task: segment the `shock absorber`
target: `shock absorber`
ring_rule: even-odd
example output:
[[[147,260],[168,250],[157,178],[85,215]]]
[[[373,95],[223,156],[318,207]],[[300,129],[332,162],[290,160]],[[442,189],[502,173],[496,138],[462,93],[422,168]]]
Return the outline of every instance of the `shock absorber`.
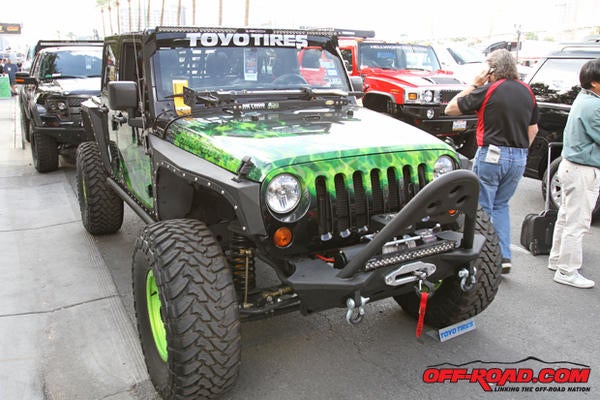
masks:
[[[247,304],[248,291],[254,289],[256,286],[256,279],[254,253],[251,241],[245,237],[239,234],[234,232],[231,238],[231,245],[228,259],[233,271],[233,281],[237,292],[243,295],[244,300],[244,304]]]

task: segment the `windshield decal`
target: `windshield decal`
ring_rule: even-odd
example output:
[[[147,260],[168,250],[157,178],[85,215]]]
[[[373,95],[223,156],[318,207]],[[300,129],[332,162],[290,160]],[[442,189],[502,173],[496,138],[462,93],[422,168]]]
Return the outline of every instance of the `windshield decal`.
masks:
[[[248,81],[258,81],[258,55],[256,49],[244,49],[244,79]]]

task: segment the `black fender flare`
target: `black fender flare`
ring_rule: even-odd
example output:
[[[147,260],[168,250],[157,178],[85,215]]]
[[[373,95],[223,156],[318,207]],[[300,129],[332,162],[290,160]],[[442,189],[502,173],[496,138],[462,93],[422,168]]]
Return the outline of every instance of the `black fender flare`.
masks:
[[[251,235],[266,236],[266,230],[261,213],[260,198],[260,183],[244,179],[237,179],[237,175],[186,151],[154,135],[148,135],[149,150],[152,154],[153,182],[154,189],[156,193],[156,177],[159,169],[164,168],[190,184],[198,185],[205,190],[211,191],[227,201],[233,210],[244,234]],[[157,218],[160,219],[160,210],[157,210]]]

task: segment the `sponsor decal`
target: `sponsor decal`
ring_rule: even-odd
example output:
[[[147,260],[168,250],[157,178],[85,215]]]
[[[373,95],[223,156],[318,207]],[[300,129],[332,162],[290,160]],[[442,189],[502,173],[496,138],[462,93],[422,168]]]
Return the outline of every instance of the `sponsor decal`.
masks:
[[[591,370],[590,366],[567,361],[547,362],[535,357],[530,356],[522,360],[515,362],[496,362],[474,361],[458,365],[447,363],[427,367],[423,373],[422,378],[423,382],[429,384],[466,382],[477,386],[487,392],[591,392],[591,387],[586,385],[589,381]]]
[[[200,33],[189,33],[185,36],[190,40],[190,46],[195,47],[265,47],[280,47],[303,48],[308,45],[308,36],[305,34],[283,34],[261,33],[241,33],[219,32],[204,32]]]
[[[245,111],[260,110],[275,110],[279,109],[279,103],[275,102],[265,102],[263,103],[243,103],[239,104],[237,108],[238,108]]]
[[[395,44],[369,44],[369,48],[376,49],[398,49],[402,48],[402,46]]]
[[[474,318],[469,319],[444,328],[438,330],[439,340],[443,342],[473,330],[476,328]]]

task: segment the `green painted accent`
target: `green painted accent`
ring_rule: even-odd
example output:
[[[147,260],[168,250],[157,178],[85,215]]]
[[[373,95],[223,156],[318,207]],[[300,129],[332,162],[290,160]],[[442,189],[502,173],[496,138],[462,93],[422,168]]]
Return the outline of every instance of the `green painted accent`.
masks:
[[[410,165],[416,169],[417,163],[426,163],[429,179],[436,158],[442,154],[449,154],[455,157],[455,152],[446,144],[425,132],[388,116],[358,107],[352,107],[352,113],[321,109],[258,114],[258,120],[254,121],[249,117],[237,117],[222,114],[211,118],[181,118],[172,124],[166,139],[175,145],[235,173],[243,157],[250,155],[255,166],[249,173],[249,179],[261,182],[274,174],[285,171],[310,179],[326,166],[326,170],[339,172]]]
[[[453,154],[448,152],[437,150],[415,150],[390,153],[381,153],[371,154],[367,157],[355,155],[330,159],[322,161],[282,167],[270,171],[266,178],[267,182],[275,176],[282,173],[289,173],[298,177],[313,198],[316,196],[315,179],[322,175],[327,183],[327,191],[333,195],[335,191],[334,180],[335,175],[343,174],[346,187],[352,187],[352,182],[354,172],[358,171],[362,172],[363,186],[367,194],[371,195],[371,171],[376,169],[380,171],[379,178],[380,184],[386,194],[388,185],[387,172],[388,168],[394,168],[396,171],[395,175],[397,179],[403,176],[403,167],[410,167],[411,182],[418,184],[418,165],[423,164],[425,168],[425,176],[428,182],[433,180],[433,166],[438,157],[444,154]]]
[[[84,203],[87,204],[87,196],[86,183],[84,175],[82,173],[82,180],[81,185],[82,183],[82,191],[83,195]]]
[[[155,279],[152,270],[149,270],[146,279],[146,296],[148,317],[152,333],[157,351],[162,360],[166,362],[168,358],[166,331],[161,316],[161,307],[162,307]]]
[[[129,190],[134,193],[139,200],[149,209],[153,209],[153,200],[150,196],[147,189],[148,185],[151,184],[152,171],[150,158],[141,151],[141,147],[134,144],[127,147],[121,150],[123,156],[127,162],[122,162],[121,165],[124,181]]]

